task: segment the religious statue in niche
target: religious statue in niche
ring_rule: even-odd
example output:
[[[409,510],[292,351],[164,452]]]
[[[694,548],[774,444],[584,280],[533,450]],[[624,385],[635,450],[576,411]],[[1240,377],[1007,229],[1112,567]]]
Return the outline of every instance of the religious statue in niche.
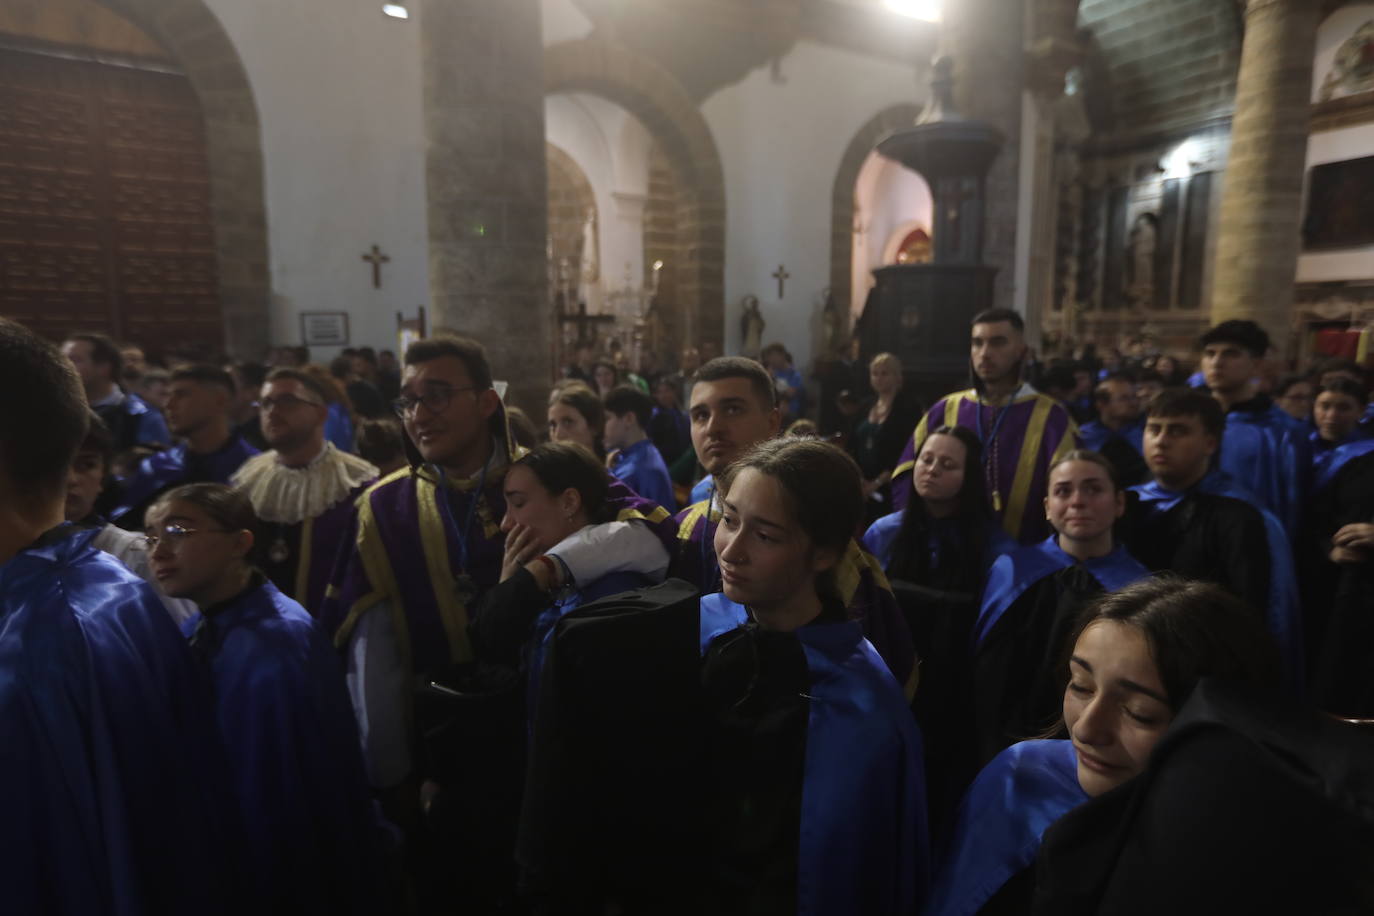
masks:
[[[756,359],[761,351],[761,341],[766,324],[760,312],[759,300],[757,296],[747,294],[742,301],[743,311],[740,322],[742,346],[742,354]]]
[[[820,352],[827,358],[838,359],[845,353],[849,345],[851,335],[847,310],[839,305],[830,287],[824,290],[824,303],[821,316],[822,336]]]
[[[1157,241],[1157,217],[1149,212],[1137,216],[1130,235],[1127,263],[1129,272],[1127,277],[1126,300],[1135,308],[1146,308],[1152,303],[1154,287],[1154,266]]]
[[[1325,77],[1319,95],[1319,101],[1328,101],[1334,98],[1374,90],[1374,19],[1364,24],[1338,48],[1331,69]]]

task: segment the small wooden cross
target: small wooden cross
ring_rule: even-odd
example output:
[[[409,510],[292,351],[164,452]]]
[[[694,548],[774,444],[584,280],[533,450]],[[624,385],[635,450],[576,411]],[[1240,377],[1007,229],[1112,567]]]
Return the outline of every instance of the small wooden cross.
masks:
[[[361,259],[370,263],[373,269],[373,283],[374,289],[379,289],[381,285],[381,268],[382,264],[387,263],[391,260],[390,257],[382,253],[378,245],[372,244],[370,253],[361,256]]]
[[[770,275],[778,281],[779,299],[782,299],[784,295],[784,288],[785,280],[790,278],[790,274],[786,272],[784,265],[780,264],[777,271]]]

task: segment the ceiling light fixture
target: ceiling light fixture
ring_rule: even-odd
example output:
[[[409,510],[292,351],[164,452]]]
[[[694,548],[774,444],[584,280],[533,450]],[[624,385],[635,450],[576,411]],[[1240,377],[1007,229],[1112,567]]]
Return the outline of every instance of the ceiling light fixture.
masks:
[[[938,22],[941,18],[941,0],[884,0],[884,4],[888,10],[901,15],[930,22]]]
[[[405,5],[397,3],[387,3],[382,6],[382,11],[384,15],[394,18],[401,19],[409,19],[409,13]]]

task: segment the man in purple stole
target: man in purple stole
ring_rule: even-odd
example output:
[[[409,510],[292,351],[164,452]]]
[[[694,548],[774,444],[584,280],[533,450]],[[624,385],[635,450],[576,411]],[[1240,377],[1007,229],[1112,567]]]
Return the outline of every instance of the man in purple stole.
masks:
[[[374,484],[358,499],[350,537],[345,541],[325,603],[324,626],[348,657],[348,674],[371,783],[377,788],[395,788],[412,775],[411,707],[413,683],[419,675],[433,676],[474,660],[468,633],[468,607],[500,578],[505,542],[500,525],[506,506],[501,482],[511,459],[519,454],[512,441],[483,347],[473,340],[442,336],[414,344],[406,353],[401,399],[396,403],[407,433],[425,463],[400,470]],[[574,582],[590,582],[617,569],[617,557],[631,553],[616,546],[618,539],[655,539],[666,552],[673,539],[667,510],[638,497],[616,480],[608,496],[620,509],[613,529],[599,532],[594,549],[567,548],[557,556]]]
[[[1053,398],[1039,393],[1019,379],[1026,349],[1023,318],[1010,309],[991,309],[974,317],[971,339],[971,363],[976,387],[946,396],[935,403],[919,423],[894,472],[892,487],[894,506],[903,509],[911,495],[914,461],[927,435],[941,426],[963,426],[976,432],[983,445],[983,469],[992,511],[1008,533],[1023,545],[1036,544],[1049,535],[1048,523],[1039,509],[1047,493],[1048,469],[1064,454],[1079,446],[1077,426],[1066,408]]]
[[[695,375],[690,401],[691,438],[699,460],[713,478],[752,446],[778,435],[781,422],[774,386],[765,369],[755,361],[739,357],[721,357],[707,363]],[[860,622],[865,634],[910,696],[915,686],[915,652],[911,634],[879,563],[852,540],[836,571],[837,582],[851,618]],[[721,577],[712,541],[721,516],[719,501],[713,485],[705,498],[687,507],[673,518],[676,542],[670,575],[695,584],[704,594],[720,591]]]
[[[320,614],[334,561],[349,530],[357,496],[378,477],[377,468],[357,456],[341,451],[325,439],[324,431],[328,413],[327,395],[317,379],[297,369],[274,369],[261,388],[259,415],[264,437],[271,450],[248,460],[231,479],[232,485],[246,493],[261,523],[261,569],[279,590],[305,607],[314,617]]]

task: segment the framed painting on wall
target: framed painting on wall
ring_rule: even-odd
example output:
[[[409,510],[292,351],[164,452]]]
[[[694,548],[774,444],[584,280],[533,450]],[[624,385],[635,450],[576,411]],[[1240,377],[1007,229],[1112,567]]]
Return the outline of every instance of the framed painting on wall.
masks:
[[[345,312],[300,312],[302,342],[306,346],[349,346],[349,315]]]
[[[1374,156],[1314,166],[1310,171],[1306,214],[1303,225],[1304,246],[1307,250],[1357,247],[1374,243]]]

